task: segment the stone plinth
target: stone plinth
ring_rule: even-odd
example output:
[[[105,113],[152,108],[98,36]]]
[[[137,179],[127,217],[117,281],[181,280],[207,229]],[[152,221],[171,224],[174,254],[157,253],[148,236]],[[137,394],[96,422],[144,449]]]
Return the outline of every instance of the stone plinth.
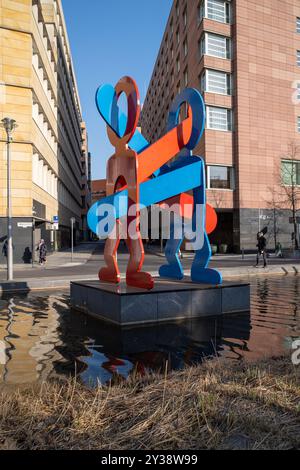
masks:
[[[123,283],[117,286],[95,281],[71,282],[71,306],[75,309],[111,323],[124,326],[129,325],[158,323],[221,315],[229,313],[250,311],[250,284],[225,282],[222,286],[213,286],[196,284],[186,280],[178,282],[158,279],[156,281],[154,289],[150,291],[128,287]]]

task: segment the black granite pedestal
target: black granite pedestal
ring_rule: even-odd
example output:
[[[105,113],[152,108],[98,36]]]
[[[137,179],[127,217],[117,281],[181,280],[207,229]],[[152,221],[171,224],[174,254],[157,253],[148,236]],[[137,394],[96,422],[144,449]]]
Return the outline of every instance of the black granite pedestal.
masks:
[[[229,313],[250,311],[250,285],[245,283],[226,282],[221,286],[212,286],[193,283],[187,279],[182,281],[173,281],[157,279],[153,290],[149,291],[126,286],[125,282],[118,285],[113,285],[97,281],[71,282],[71,304],[72,308],[114,324],[125,326],[182,320],[221,315]]]

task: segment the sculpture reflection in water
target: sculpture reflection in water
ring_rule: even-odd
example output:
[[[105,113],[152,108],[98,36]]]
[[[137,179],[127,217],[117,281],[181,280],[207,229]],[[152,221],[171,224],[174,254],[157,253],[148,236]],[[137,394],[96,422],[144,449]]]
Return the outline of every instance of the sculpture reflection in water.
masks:
[[[0,302],[0,340],[5,346],[6,362],[0,365],[0,383],[11,384],[33,383],[61,377],[78,375],[84,383],[91,385],[119,381],[135,373],[143,376],[149,372],[162,371],[166,369],[180,369],[187,365],[200,362],[203,358],[222,354],[225,337],[234,338],[227,345],[249,340],[250,319],[248,315],[236,316],[232,319],[213,318],[198,320],[180,324],[166,324],[124,329],[103,323],[100,329],[98,320],[74,312],[70,315],[67,298],[61,295],[44,297],[32,294],[28,295],[3,298]],[[239,347],[235,346],[236,358],[239,354]]]
[[[175,369],[200,362],[203,358],[220,356],[227,361],[243,359],[249,361],[256,361],[263,358],[284,356],[292,352],[291,345],[300,335],[300,278],[288,276],[284,278],[252,279],[251,319],[249,313],[229,315],[222,317],[193,320],[178,324],[160,324],[149,327],[119,328],[102,323],[99,329],[99,320],[74,312],[70,315],[69,305],[67,296],[61,293],[43,296],[39,293],[12,297],[3,295],[0,301],[0,340],[5,346],[6,364],[0,364],[0,383],[13,384],[29,383],[77,373],[86,384],[105,383],[111,380],[126,378],[136,371],[142,374],[153,371],[164,371],[167,363],[169,368]]]
[[[242,352],[241,348],[246,347],[250,336],[250,314],[244,314],[217,318],[197,319],[179,324],[165,324],[131,328],[121,328],[103,323],[100,330],[97,319],[89,318],[87,322],[85,315],[75,313],[67,318],[69,325],[64,331],[71,331],[74,338],[78,339],[84,330],[85,336],[94,339],[86,345],[85,355],[78,357],[77,370],[83,382],[90,385],[95,385],[99,382],[104,384],[125,379],[132,375],[137,374],[141,376],[154,372],[162,373],[166,370],[178,370],[183,369],[187,366],[197,364],[208,358],[223,356],[224,346],[235,360],[242,358]],[[69,336],[68,341],[73,341]]]
[[[140,113],[139,91],[135,82],[131,77],[123,77],[114,88],[110,85],[104,85],[99,88],[96,95],[96,103],[100,114],[107,124],[108,138],[115,149],[115,153],[107,162],[107,197],[94,204],[88,214],[88,223],[91,230],[100,238],[107,238],[104,255],[106,265],[99,272],[100,280],[116,284],[120,282],[120,273],[117,260],[117,253],[121,237],[125,239],[130,255],[126,275],[126,281],[129,286],[153,289],[154,281],[150,274],[142,271],[144,259],[144,250],[140,227],[141,208],[149,207],[155,204],[162,205],[164,209],[173,211],[176,206],[174,217],[170,223],[168,239],[165,252],[167,263],[159,268],[160,277],[181,280],[184,276],[183,269],[178,254],[184,238],[189,239],[191,249],[196,253],[191,268],[191,281],[216,285],[223,283],[220,272],[208,267],[211,256],[211,251],[208,235],[216,228],[217,218],[215,210],[206,204],[205,166],[203,159],[192,154],[203,133],[205,122],[205,106],[199,91],[189,88],[177,96],[170,110],[166,134],[151,145],[137,129]],[[119,99],[122,94],[126,94],[128,111],[126,117],[119,109]],[[186,117],[179,123],[183,105],[187,108]]]

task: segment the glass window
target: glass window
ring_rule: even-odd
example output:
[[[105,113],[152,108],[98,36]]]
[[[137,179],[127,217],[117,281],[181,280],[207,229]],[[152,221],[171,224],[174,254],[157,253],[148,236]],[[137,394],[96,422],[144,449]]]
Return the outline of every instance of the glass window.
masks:
[[[183,17],[184,19],[184,26],[187,26],[187,6],[184,11]]]
[[[285,162],[283,159],[282,164],[282,178],[283,184],[289,186],[296,185],[300,185],[300,161],[286,160]]]
[[[300,115],[297,119],[297,129],[300,134]]]
[[[206,74],[204,71],[199,77],[199,82],[200,92],[203,94],[206,90]]]
[[[207,0],[207,18],[210,19],[224,23],[229,23],[230,21],[230,3],[222,0]]]
[[[225,23],[231,23],[231,4],[229,1],[219,0],[202,0],[198,6],[198,21],[201,22],[203,18],[207,18],[211,20],[220,22]]]
[[[205,35],[203,35],[198,43],[199,53],[200,60],[202,57],[205,53]]]
[[[222,166],[208,166],[207,169],[208,189],[234,189],[234,175],[232,167]]]
[[[299,35],[300,33],[300,17],[297,17],[296,24],[296,31]]]
[[[204,54],[224,59],[231,59],[231,39],[224,36],[219,35],[211,33],[205,33],[202,37],[199,43],[200,51],[200,57]]]
[[[184,82],[186,88],[188,85],[188,72],[187,67],[184,72]]]
[[[300,82],[298,83],[297,84],[297,100],[299,100],[300,102]]]
[[[207,106],[207,123],[208,129],[220,130],[225,131],[231,131],[233,127],[232,120],[232,110],[226,108]]]
[[[204,87],[202,91],[213,93],[223,94],[227,95],[231,95],[231,76],[229,73],[212,70],[207,70],[203,73],[206,75],[203,82]]]
[[[297,66],[299,66],[300,68],[300,50],[298,50],[297,53]]]
[[[188,51],[188,46],[187,39],[186,37],[183,44],[184,55],[186,58]]]
[[[200,23],[203,19],[205,15],[205,6],[204,1],[201,1],[198,6],[198,22]]]

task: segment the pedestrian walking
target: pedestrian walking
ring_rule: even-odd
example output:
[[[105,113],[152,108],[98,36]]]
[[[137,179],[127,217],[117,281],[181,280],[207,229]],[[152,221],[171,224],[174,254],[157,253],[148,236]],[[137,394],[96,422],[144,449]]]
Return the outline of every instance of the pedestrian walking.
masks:
[[[47,260],[46,261],[47,253],[47,247],[45,242],[44,239],[41,239],[37,248],[37,251],[39,251],[39,263],[41,266],[45,265]]]
[[[8,244],[8,243],[7,239],[6,239],[3,245],[2,249],[2,253],[5,258],[7,258]]]
[[[276,258],[277,257],[283,258],[282,247],[281,243],[279,241],[276,245],[275,254]]]
[[[8,252],[8,242],[7,237],[3,245],[2,250],[2,255],[6,258],[7,258]],[[12,245],[13,251],[14,249],[14,245]]]
[[[260,266],[259,265],[260,258],[262,255],[263,259],[264,267],[265,269],[267,266],[267,254],[266,250],[267,246],[267,241],[265,237],[263,232],[259,232],[257,236],[257,242],[258,240],[257,247],[257,258],[256,267]]]

